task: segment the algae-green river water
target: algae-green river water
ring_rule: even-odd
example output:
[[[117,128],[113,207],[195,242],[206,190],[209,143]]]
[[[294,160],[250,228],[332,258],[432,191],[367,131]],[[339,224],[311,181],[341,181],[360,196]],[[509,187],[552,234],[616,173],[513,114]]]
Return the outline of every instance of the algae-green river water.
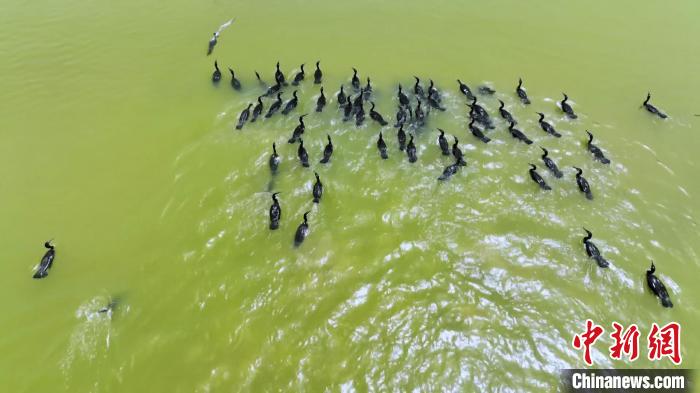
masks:
[[[652,323],[679,322],[682,327],[682,369],[700,367],[699,207],[700,92],[700,4],[696,1],[652,2],[458,1],[140,1],[1,1],[0,7],[0,387],[5,392],[512,391],[556,391],[560,369],[585,367],[582,354],[570,344],[588,318],[608,329],[593,349],[595,368],[675,368],[669,360],[647,360],[646,335]],[[401,82],[413,102],[413,76],[436,82],[446,112],[431,111],[423,128],[413,130],[419,159],[412,165],[396,147],[396,88]],[[234,129],[240,112],[263,92],[253,71],[271,85],[277,60],[288,79],[306,62],[306,79],[299,87],[299,108]],[[342,83],[349,90],[353,66],[373,83],[372,101],[391,125],[383,128],[368,118],[361,128],[343,120],[335,96]],[[609,359],[611,322],[640,325],[642,355],[634,362]],[[469,85],[495,122],[489,145],[469,134],[467,100],[458,92],[457,78]],[[439,153],[437,126],[458,138],[468,164],[446,182],[436,180],[451,160]],[[664,309],[646,286],[645,272],[652,258],[675,306]],[[287,143],[299,115],[308,112],[304,137],[312,168],[299,165],[295,146]],[[517,143],[498,114],[499,98],[534,144]],[[611,266],[603,270],[586,256],[582,242],[584,225]],[[47,278],[31,279],[50,238],[57,255]],[[320,87],[312,82],[315,61],[320,60],[328,104],[322,113],[313,112]],[[271,192],[278,191],[283,213],[278,231],[268,229]],[[557,180],[542,166],[540,145],[547,148],[565,175]],[[585,148],[588,129],[612,164],[600,164]],[[581,167],[595,196],[590,202],[578,191],[573,166]],[[294,232],[308,209],[310,231],[303,245],[293,247]],[[535,112],[542,112],[563,136],[556,139],[540,130]],[[212,56],[205,55],[209,38],[223,22],[236,18],[221,34]],[[640,107],[647,94],[669,117],[663,121]],[[541,191],[527,174],[531,161],[553,190]],[[310,202],[315,170],[326,187],[320,204]],[[566,92],[579,119],[568,120],[556,105]],[[318,164],[328,133],[336,149],[329,164]],[[267,164],[274,141],[282,160],[274,178]],[[513,90],[521,77],[533,104],[522,105]],[[381,128],[390,159],[380,160],[375,141]],[[234,69],[243,86],[239,92],[231,89],[227,67]],[[210,80],[216,59],[224,75],[216,87]],[[476,93],[481,84],[497,90],[493,97]],[[284,88],[283,100],[291,98],[292,85]]]

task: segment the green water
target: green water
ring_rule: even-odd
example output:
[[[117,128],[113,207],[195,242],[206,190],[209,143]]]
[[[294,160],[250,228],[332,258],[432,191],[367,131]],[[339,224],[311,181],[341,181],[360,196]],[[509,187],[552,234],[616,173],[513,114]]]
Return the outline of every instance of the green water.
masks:
[[[0,246],[0,387],[7,392],[432,391],[552,391],[557,385],[558,369],[585,365],[569,343],[588,317],[610,329],[611,321],[641,326],[643,352],[649,324],[677,321],[683,325],[683,368],[700,366],[698,263],[698,150],[700,35],[700,2],[424,2],[414,1],[98,2],[41,0],[0,2]],[[348,83],[352,66],[373,80],[378,111],[394,120],[396,84],[411,85],[413,75],[436,81],[449,111],[430,115],[426,127],[415,134],[420,159],[413,166],[396,149],[395,129],[384,129],[391,159],[380,161],[374,144],[380,127],[368,121],[361,129],[341,121],[334,97],[340,83]],[[329,107],[308,117],[305,139],[313,169],[300,167],[295,148],[285,142],[297,122],[294,116],[280,116],[233,131],[240,110],[260,94],[253,71],[271,83],[276,60],[288,75],[304,61],[308,78],[320,58]],[[493,117],[500,97],[536,144],[516,144],[498,118],[488,146],[476,141],[466,130],[467,110],[456,88],[456,77],[473,87],[489,82],[499,93],[482,101]],[[449,160],[439,155],[435,126],[459,137],[470,165],[445,184],[435,181]],[[559,181],[540,170],[555,190],[541,193],[527,176],[527,162],[540,163],[538,144],[547,147],[566,173]],[[646,289],[643,273],[653,257],[676,306],[665,310]],[[608,336],[594,347],[597,367],[670,367],[670,361],[611,362],[607,356]],[[581,242],[584,224],[613,266],[603,271],[586,259]],[[48,279],[30,279],[48,238],[54,238],[58,254]],[[267,230],[270,190],[279,190],[284,216],[278,232]],[[613,164],[596,164],[584,148],[585,129],[591,129]],[[588,203],[576,189],[571,165],[581,166],[597,197]],[[648,90],[671,118],[661,122],[638,107]],[[310,235],[299,249],[292,247],[293,234],[305,210],[310,210]],[[221,23],[235,15],[237,21],[223,33],[212,57],[205,57],[206,42]],[[564,90],[572,98],[579,120],[566,121],[554,104]],[[307,78],[296,114],[313,110],[318,89]],[[543,110],[564,136],[556,140],[539,130],[534,112]],[[312,170],[318,171],[327,189],[319,207],[311,204]],[[521,76],[534,104],[526,108],[517,102],[512,89]],[[274,140],[283,159],[272,184],[267,161]],[[329,166],[317,165],[328,132],[337,148]],[[228,84],[227,65],[236,69],[245,89],[235,93]],[[218,88],[209,82],[215,57],[223,67],[224,77]],[[120,299],[112,316],[95,312],[112,298]]]

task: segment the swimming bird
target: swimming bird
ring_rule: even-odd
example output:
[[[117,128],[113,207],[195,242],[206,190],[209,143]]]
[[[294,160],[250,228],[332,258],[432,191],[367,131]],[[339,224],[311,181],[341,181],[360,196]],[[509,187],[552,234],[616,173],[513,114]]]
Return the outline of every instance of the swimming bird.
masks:
[[[244,109],[241,113],[239,117],[238,123],[235,128],[239,130],[241,130],[244,124],[248,119],[250,115],[250,108],[251,108],[253,104],[251,103],[250,102],[246,109]]]
[[[510,113],[504,108],[504,104],[505,105],[503,101],[499,99],[498,101],[500,102],[499,112],[502,118],[508,122],[511,123],[517,124],[517,122]]]
[[[516,125],[514,123],[510,123],[509,127],[509,131],[513,138],[517,139],[523,142],[528,145],[529,145],[533,143],[523,132],[513,127]]]
[[[303,216],[303,221],[298,227],[295,234],[295,240],[294,242],[297,247],[301,245],[305,239],[309,232],[308,217],[310,211],[306,211]]]
[[[593,195],[588,182],[587,181],[582,175],[583,172],[581,168],[575,167],[573,168],[577,170],[576,176],[576,180],[579,190],[583,193],[584,193],[587,199],[591,200],[593,199]]]
[[[456,159],[456,163],[460,165],[461,166],[466,166],[467,164],[464,158],[463,152],[461,150],[458,145],[459,142],[457,137],[455,135],[454,138],[454,142],[452,146],[452,154],[455,158]]]
[[[519,80],[518,84],[516,88],[516,93],[520,99],[523,104],[528,105],[531,103],[524,88],[522,86],[523,83],[521,78],[519,78]]]
[[[338,91],[337,97],[337,101],[339,105],[342,105],[346,103],[346,96],[344,92],[344,87],[342,84],[339,93]]]
[[[278,229],[282,211],[278,200],[277,195],[281,193],[276,192],[272,194],[272,200],[273,202],[270,208],[269,213],[270,223],[269,227],[272,231]]]
[[[266,92],[265,96],[271,96],[277,93],[282,89],[282,85],[281,83],[277,81],[275,84],[269,87],[268,88]]]
[[[327,138],[328,142],[324,149],[323,156],[323,157],[320,161],[320,163],[324,164],[328,163],[331,157],[334,150],[334,148],[330,135],[327,134]]]
[[[275,174],[278,168],[279,164],[281,160],[276,150],[276,145],[277,144],[273,143],[272,148],[273,148],[273,152],[270,157],[269,160],[269,165],[272,173]]]
[[[365,85],[363,96],[364,100],[369,100],[370,96],[372,92],[372,87],[370,82],[370,78],[368,76],[367,80],[366,87]]]
[[[295,128],[293,131],[293,135],[292,136],[288,141],[289,145],[297,142],[303,134],[305,132],[305,128],[304,117],[308,115],[309,114],[305,114],[299,117],[299,123]]]
[[[399,84],[398,93],[397,95],[399,100],[400,106],[409,106],[410,104],[409,98],[403,93],[401,84]]]
[[[397,137],[400,151],[404,151],[406,147],[406,135],[403,129],[403,125],[402,124],[397,132]]]
[[[320,61],[317,61],[315,65],[316,65],[316,68],[314,72],[314,84],[320,84],[322,81],[322,72],[320,68]]]
[[[599,147],[592,143],[593,139],[593,134],[587,130],[586,131],[589,136],[589,139],[587,143],[587,149],[594,155],[594,159],[604,164],[610,164],[610,160],[607,158]]]
[[[304,68],[305,64],[301,64],[300,69],[300,70],[295,76],[293,80],[292,85],[297,86],[304,80],[305,75]]]
[[[51,240],[50,240],[46,242],[45,241],[44,246],[47,250],[40,262],[37,270],[33,276],[36,279],[40,279],[46,277],[50,268],[52,267],[53,261],[55,257],[55,247],[51,244]]]
[[[220,81],[221,77],[221,72],[218,66],[218,64],[216,60],[215,59],[214,67],[215,65],[215,69],[212,75],[212,82],[217,83]]]
[[[561,137],[561,136],[551,124],[544,120],[545,115],[543,113],[537,112],[540,117],[538,121],[543,131],[544,131],[549,134],[558,138]]]
[[[479,93],[483,95],[492,95],[496,93],[496,91],[490,87],[485,85],[483,85],[479,87]]]
[[[322,112],[322,111],[326,104],[326,98],[324,94],[324,90],[322,85],[320,91],[320,95],[318,99],[317,98],[316,108],[316,112]]]
[[[459,85],[459,89],[461,93],[465,95],[468,100],[472,100],[475,98],[469,87],[465,84],[459,79],[457,79],[457,81]]]
[[[651,96],[648,92],[647,96],[642,105],[644,106],[647,111],[658,116],[663,119],[667,118],[667,115],[661,111],[653,105],[649,103]]]
[[[476,120],[476,121],[480,123],[489,129],[494,129],[489,115],[485,108],[478,104],[476,96],[474,97],[471,104],[467,104],[471,109],[473,113],[471,114]]]
[[[236,90],[240,90],[241,88],[241,84],[239,80],[235,77],[235,74],[233,70],[229,67],[228,70],[230,71],[231,77],[231,86]]]
[[[456,162],[450,165],[449,165],[444,169],[442,174],[438,178],[438,180],[443,181],[447,180],[452,176],[457,173],[459,169],[462,165],[460,161],[456,161]]]
[[[436,96],[429,96],[427,100],[429,106],[440,111],[446,111],[446,108],[442,107],[439,101],[437,101],[434,97]]]
[[[360,82],[359,78],[357,74],[358,70],[353,67],[353,75],[351,79],[351,83],[352,87],[356,90],[359,90],[360,88]]]
[[[416,148],[413,142],[413,136],[411,133],[409,141],[407,145],[406,150],[409,162],[413,163],[417,161],[417,157]]]
[[[445,136],[445,132],[441,128],[437,128],[437,130],[441,133],[438,137],[438,141],[440,149],[441,149],[442,155],[447,156],[451,155],[449,144]]]
[[[387,148],[387,146],[383,138],[382,132],[380,131],[378,140],[377,141],[377,147],[380,153],[380,155],[382,159],[388,159]]]
[[[596,245],[590,240],[592,237],[592,233],[584,227],[583,229],[587,232],[587,236],[583,238],[583,243],[585,247],[585,250],[589,258],[594,259],[597,263],[599,267],[604,268],[609,267],[609,262],[602,257]]]
[[[393,127],[401,127],[406,121],[408,116],[405,107],[399,104],[398,109],[396,115],[396,123]]]
[[[428,80],[430,82],[428,90],[428,99],[432,99],[437,102],[441,102],[441,98],[439,92],[435,86],[434,87],[434,83],[432,79]]]
[[[263,87],[267,87],[267,83],[264,83],[266,82],[262,80],[260,74],[256,71],[254,71],[256,78],[258,82],[259,86]]]
[[[529,173],[532,180],[539,185],[540,188],[544,190],[551,190],[551,188],[539,174],[536,170],[537,169],[536,165],[530,163],[529,165],[530,165]]]
[[[298,103],[297,91],[295,89],[292,94],[293,96],[285,105],[284,109],[280,112],[285,115],[286,115],[296,108],[296,107]]]
[[[319,203],[323,193],[323,185],[317,172],[314,172],[316,179],[316,181],[313,187],[313,192],[312,190],[313,198],[313,202],[315,203]]]
[[[208,44],[208,48],[207,55],[209,55],[213,52],[214,48],[218,41],[219,32],[215,32],[212,37],[209,41]]]
[[[281,70],[280,69],[280,63],[278,62],[276,63],[275,80],[276,82],[281,85],[287,85],[287,83],[285,81],[285,77]]]
[[[353,107],[350,98],[348,97],[345,103],[344,110],[344,121],[348,121],[352,115],[353,113]]]
[[[478,139],[485,143],[486,143],[490,142],[490,138],[486,137],[480,129],[474,124],[476,119],[472,117],[468,127],[473,135]]]
[[[578,117],[577,116],[571,106],[567,103],[568,99],[568,96],[564,93],[562,93],[564,97],[564,98],[560,103],[561,108],[564,113],[571,119],[575,119]]]
[[[414,76],[416,83],[415,81],[414,90],[414,94],[418,97],[424,97],[425,94],[423,89],[420,85],[420,79],[416,76]]]
[[[281,92],[277,94],[277,100],[274,102],[272,104],[269,108],[267,113],[264,118],[269,118],[280,109],[281,105],[282,105]]]
[[[656,269],[653,261],[651,261],[651,265],[650,269],[646,271],[646,275],[647,281],[648,286],[651,290],[661,301],[663,307],[672,308],[673,304],[667,291],[664,285],[660,280],[655,274]]]
[[[556,164],[552,159],[548,157],[548,150],[540,146],[543,152],[543,154],[541,157],[545,165],[548,169],[555,177],[560,178],[564,175],[562,173],[559,169]]]
[[[362,100],[360,100],[358,104],[357,102],[353,105],[353,109],[355,113],[356,121],[356,126],[361,126],[364,121],[365,117],[365,113]],[[362,89],[360,93],[360,99],[362,95],[363,94]]]
[[[415,118],[417,126],[419,127],[423,125],[425,120],[425,114],[421,106],[421,102],[422,101],[418,100],[417,105],[414,111]]]
[[[384,126],[388,125],[388,121],[387,123],[383,118],[381,114],[375,111],[375,103],[371,101],[370,118],[373,120],[377,122],[382,126]]]
[[[310,166],[308,160],[308,154],[305,148],[304,147],[303,140],[299,138],[299,145],[297,153],[299,159],[303,167],[308,167]]]
[[[363,99],[364,88],[361,88],[359,94],[355,98],[353,101],[353,108],[355,109],[355,113],[363,105],[364,97]]]
[[[251,122],[255,122],[262,112],[264,107],[262,102],[261,99],[262,95],[257,98],[257,103],[253,109],[253,116],[251,120]]]

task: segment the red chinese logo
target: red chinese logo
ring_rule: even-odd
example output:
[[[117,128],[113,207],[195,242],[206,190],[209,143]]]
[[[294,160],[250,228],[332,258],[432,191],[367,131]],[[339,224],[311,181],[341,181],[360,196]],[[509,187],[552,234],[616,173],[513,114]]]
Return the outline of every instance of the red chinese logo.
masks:
[[[652,361],[660,360],[666,357],[676,365],[681,364],[682,360],[680,346],[681,326],[675,322],[671,322],[661,327],[654,322],[647,337],[648,343],[648,359]],[[637,325],[633,324],[626,328],[617,322],[612,322],[613,331],[610,336],[614,342],[609,348],[610,359],[622,360],[624,356],[630,361],[635,361],[640,355],[639,344],[640,331]],[[604,332],[603,327],[596,324],[589,318],[586,322],[586,328],[584,332],[574,335],[572,344],[575,349],[584,351],[583,359],[588,366],[592,366],[591,348]]]
[[[650,360],[657,360],[667,356],[674,364],[678,365],[682,362],[680,351],[680,333],[681,329],[679,323],[671,322],[661,328],[655,323],[652,324],[651,330],[648,336],[649,352],[648,356]]]
[[[640,334],[637,325],[633,324],[626,329],[623,335],[623,326],[614,321],[612,325],[615,330],[610,336],[616,343],[609,348],[610,352],[610,358],[620,360],[623,354],[627,355],[630,361],[633,361],[637,359],[639,355],[639,338]]]
[[[573,347],[580,350],[580,349],[584,348],[584,360],[587,365],[591,366],[592,362],[590,352],[590,348],[604,331],[602,327],[594,324],[592,320],[588,319],[586,322],[586,331],[579,335],[575,335],[573,339]]]

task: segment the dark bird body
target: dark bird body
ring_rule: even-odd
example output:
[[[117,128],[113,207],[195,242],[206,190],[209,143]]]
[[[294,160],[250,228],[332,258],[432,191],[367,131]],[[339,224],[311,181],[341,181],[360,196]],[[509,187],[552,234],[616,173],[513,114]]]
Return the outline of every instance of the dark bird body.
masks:
[[[413,163],[417,161],[417,157],[416,148],[413,142],[413,135],[410,135],[410,138],[406,148],[408,159],[410,163]]]
[[[387,123],[383,118],[381,114],[375,111],[375,103],[371,101],[370,118],[378,123],[382,126],[384,126],[388,125],[388,121]]]
[[[264,108],[263,104],[261,100],[261,96],[260,95],[257,99],[257,103],[253,109],[251,122],[255,122],[257,119],[261,114]]]
[[[400,106],[409,106],[410,104],[409,98],[403,92],[402,87],[399,83],[398,93],[397,95],[399,100]]]
[[[280,108],[282,104],[281,93],[277,93],[277,97],[276,101],[273,102],[269,108],[267,113],[264,118],[269,118],[277,112]]]
[[[573,109],[568,103],[568,96],[564,93],[562,93],[564,97],[564,98],[560,103],[561,108],[564,113],[571,119],[576,119],[577,117]]]
[[[253,104],[251,102],[247,107],[247,108],[242,111],[239,117],[238,124],[236,125],[236,129],[240,130],[244,127],[243,126],[248,119],[250,115],[250,108],[251,108]]]
[[[415,80],[414,89],[414,94],[418,97],[424,97],[425,95],[424,91],[420,84],[420,81],[418,77],[414,76]]]
[[[402,125],[397,132],[397,137],[400,151],[404,151],[406,147],[406,135],[403,129]]]
[[[661,111],[653,105],[649,103],[651,96],[649,92],[647,96],[643,104],[643,105],[647,111],[658,116],[663,119],[667,118],[667,115]]]
[[[272,146],[273,148],[273,152],[270,157],[269,161],[269,165],[272,173],[275,174],[279,165],[280,161],[280,158],[278,154],[277,155],[276,146],[274,142]]]
[[[295,90],[292,95],[294,96],[286,103],[284,108],[281,113],[285,115],[289,114],[291,111],[295,109],[298,103],[297,91]]]
[[[593,139],[593,135],[587,129],[587,133],[589,137],[587,144],[587,148],[593,155],[595,160],[600,162],[604,164],[610,164],[610,160],[607,158],[599,147],[592,143]]]
[[[538,121],[543,131],[544,131],[549,134],[558,138],[561,137],[561,136],[551,124],[544,120],[545,115],[542,113],[537,112],[540,117]]]
[[[526,92],[522,87],[522,80],[523,79],[519,78],[519,82],[517,87],[516,88],[516,93],[520,99],[523,104],[528,105],[531,103],[528,97]]]
[[[652,260],[650,269],[646,271],[646,275],[647,281],[648,286],[651,290],[661,301],[663,307],[672,308],[673,304],[667,291],[664,285],[660,280],[655,274],[656,269],[654,264]]]
[[[305,128],[304,117],[308,115],[306,114],[305,114],[299,117],[299,123],[295,128],[293,131],[293,135],[292,136],[288,141],[289,144],[292,144],[298,142],[301,137],[304,133],[305,132]]]
[[[347,98],[344,108],[344,121],[348,121],[352,116],[353,112],[353,106],[350,99],[351,98]]]
[[[514,123],[510,123],[509,127],[509,131],[513,138],[517,139],[522,142],[523,142],[528,145],[532,144],[533,142],[521,131],[515,128],[514,127]]]
[[[406,107],[401,105],[399,105],[397,110],[396,117],[396,123],[393,127],[401,127],[405,124],[407,120],[407,116]]]
[[[307,236],[309,232],[308,218],[309,210],[303,214],[303,221],[298,227],[295,234],[295,238],[294,242],[297,247],[301,245]]]
[[[316,181],[313,187],[312,196],[313,194],[313,202],[315,203],[319,203],[321,198],[323,194],[323,185],[318,174],[319,173],[314,172],[316,179]]]
[[[286,85],[285,78],[285,77],[281,70],[280,69],[280,65],[278,61],[276,65],[275,77],[275,81],[280,85]]]
[[[218,41],[218,32],[214,32],[212,37],[209,41],[208,43],[208,47],[207,56],[209,56],[213,51]]]
[[[564,175],[563,174],[559,169],[555,162],[550,158],[548,156],[548,152],[546,148],[540,147],[542,149],[543,153],[541,157],[545,165],[548,169],[555,177],[560,178]]]
[[[316,65],[316,68],[314,72],[314,84],[320,84],[322,81],[322,76],[323,74],[320,68],[320,61],[317,61],[315,65]]]
[[[454,137],[454,142],[452,146],[452,154],[456,160],[456,164],[460,165],[461,166],[466,166],[467,164],[464,158],[463,152],[461,150],[458,145],[459,142],[457,137]]]
[[[592,237],[592,233],[584,228],[587,234],[587,236],[583,238],[583,243],[585,247],[585,250],[589,258],[594,259],[597,263],[599,267],[604,268],[609,267],[609,262],[603,258],[600,252],[595,244],[590,240]]]
[[[353,75],[351,79],[351,84],[354,90],[356,90],[356,91],[360,89],[360,82],[359,78],[357,74],[357,70],[353,67]]]
[[[325,164],[329,162],[334,150],[334,147],[331,138],[328,134],[327,137],[328,142],[324,149],[323,156],[323,157],[320,161],[320,163]]]
[[[496,93],[496,91],[490,87],[485,85],[479,87],[479,93],[483,95],[492,95]]]
[[[444,169],[442,174],[438,178],[438,180],[443,181],[447,180],[455,174],[456,174],[462,165],[459,161],[456,161],[456,162],[450,165],[449,165]]]
[[[422,109],[421,102],[419,99],[418,102],[414,112],[415,120],[417,126],[419,127],[423,125],[424,125],[425,119],[425,114],[423,110]]]
[[[300,69],[300,70],[295,76],[292,82],[292,85],[297,86],[304,80],[305,76],[304,68],[305,64],[301,64]]]
[[[215,69],[212,75],[212,82],[217,83],[220,81],[221,77],[221,72],[218,66],[218,64],[216,60],[214,64],[215,68]]]
[[[573,167],[575,168],[577,172],[576,176],[576,180],[579,190],[585,195],[587,199],[591,200],[593,199],[593,195],[588,182],[587,181],[582,175],[583,170],[577,167]]]
[[[310,166],[308,160],[308,154],[305,148],[304,147],[303,140],[299,138],[299,143],[298,152],[297,150],[298,157],[303,167],[308,167]]]
[[[231,82],[230,82],[233,89],[238,90],[242,89],[241,88],[241,84],[239,80],[235,77],[235,74],[233,70],[229,67],[228,70],[230,71],[231,77]]]
[[[379,137],[377,141],[377,147],[379,151],[380,155],[382,159],[388,159],[387,148],[387,146],[384,140],[383,141],[383,136],[381,132],[380,131],[379,136]]]
[[[529,173],[532,180],[537,184],[538,184],[541,189],[546,190],[551,190],[551,188],[539,174],[536,170],[538,168],[533,164],[529,164],[531,168],[529,169]]]
[[[322,111],[326,104],[326,99],[323,88],[322,86],[320,89],[320,95],[318,99],[317,98],[316,108],[316,112],[322,112]]]
[[[457,81],[459,84],[459,89],[462,94],[465,95],[468,100],[472,100],[475,98],[469,87],[460,80],[458,78]]]
[[[450,147],[448,142],[445,136],[445,131],[439,128],[438,127],[438,132],[439,130],[440,134],[438,137],[438,143],[442,153],[442,155],[447,156],[451,155],[450,151]]]
[[[269,213],[270,223],[269,227],[272,231],[278,229],[282,211],[279,202],[277,198],[278,192],[272,194],[272,198],[273,202],[270,208]]]
[[[344,91],[344,87],[342,84],[339,93],[338,91],[337,97],[337,101],[339,105],[344,105],[346,102],[347,97],[346,96]]]
[[[501,100],[499,100],[500,103],[499,112],[501,116],[506,122],[511,123],[517,124],[517,122],[510,113],[504,107],[505,103]]]
[[[481,130],[474,124],[476,119],[472,118],[468,126],[472,134],[478,139],[485,143],[486,143],[490,142],[490,138],[486,137]]]
[[[50,240],[44,243],[44,246],[47,250],[42,258],[40,262],[37,270],[33,276],[36,279],[40,279],[46,277],[50,268],[51,268],[55,257],[55,249]]]

